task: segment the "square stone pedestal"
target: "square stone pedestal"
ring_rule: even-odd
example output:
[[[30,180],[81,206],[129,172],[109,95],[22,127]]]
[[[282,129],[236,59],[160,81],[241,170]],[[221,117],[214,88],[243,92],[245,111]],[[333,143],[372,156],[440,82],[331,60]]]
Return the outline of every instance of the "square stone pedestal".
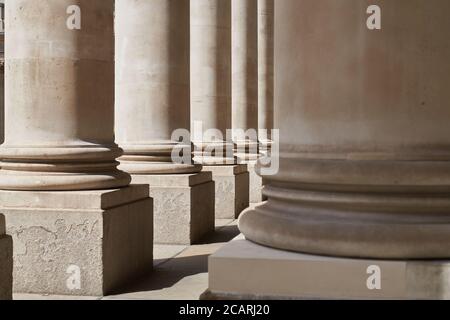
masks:
[[[51,192],[0,191],[1,212],[5,214],[7,233],[13,237],[14,245],[14,293],[28,293],[87,296],[101,296],[109,293],[121,286],[151,271],[153,261],[153,228],[152,201],[149,197],[148,186],[132,186],[115,190]]]
[[[150,185],[150,195],[154,201],[154,242],[158,244],[169,244],[190,245],[196,243],[207,234],[214,231],[215,227],[214,208],[214,185],[211,172],[202,172],[197,174],[150,175],[132,175],[133,183],[146,184]]]
[[[239,237],[226,245],[209,258],[209,291],[202,296],[203,299],[450,299],[450,261],[393,261],[365,260],[338,258],[308,255],[272,249],[255,244]]]
[[[247,170],[247,165],[240,164],[238,165],[208,166],[204,166],[204,171],[212,172],[212,177],[215,182],[215,219],[237,219],[242,211],[249,207],[249,173]]]
[[[263,194],[263,190],[264,182],[263,178],[258,175],[255,170],[256,162],[256,161],[252,162],[247,163],[249,174],[249,195],[250,203],[253,204],[257,204],[267,200],[267,199]]]
[[[0,214],[0,300],[12,300],[13,274],[13,249],[12,238],[5,234],[5,220],[4,216]]]

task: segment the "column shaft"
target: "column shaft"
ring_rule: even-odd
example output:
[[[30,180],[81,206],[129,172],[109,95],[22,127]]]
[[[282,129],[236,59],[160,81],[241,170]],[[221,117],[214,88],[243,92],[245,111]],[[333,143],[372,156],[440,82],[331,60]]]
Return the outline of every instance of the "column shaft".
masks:
[[[257,0],[232,0],[232,110],[232,123],[234,140],[238,149],[237,156],[245,160],[255,160],[258,152],[257,134],[258,124],[258,22]],[[247,136],[241,133],[253,130],[255,134]]]
[[[271,132],[274,128],[274,118],[273,107],[274,99],[273,95],[274,85],[274,67],[273,63],[274,55],[274,0],[258,0],[258,131],[259,140],[262,149],[267,150],[271,143]]]
[[[6,28],[10,41],[6,41],[6,58],[8,62],[5,72],[6,83],[5,104],[5,142],[0,151],[2,160],[0,176],[0,188],[18,190],[72,190],[113,188],[129,185],[130,177],[116,169],[116,157],[122,153],[114,142],[113,126],[114,110],[114,71],[113,0],[82,1],[62,0],[39,1],[23,0],[9,2],[6,7]],[[67,8],[74,5],[82,6],[81,29],[70,30],[67,26]]]
[[[227,0],[191,0],[191,115],[193,140],[196,146],[196,159],[204,164],[234,164],[232,138],[227,136],[227,131],[232,128],[231,105],[231,2]]]
[[[174,148],[182,148],[174,134],[177,129],[188,130],[190,125],[189,104],[189,0],[136,0],[117,0],[116,6],[116,128],[118,141],[125,153],[121,160],[121,168],[132,174],[192,173],[200,171],[201,167],[188,163],[174,163],[172,156]],[[191,154],[190,144],[183,147]]]

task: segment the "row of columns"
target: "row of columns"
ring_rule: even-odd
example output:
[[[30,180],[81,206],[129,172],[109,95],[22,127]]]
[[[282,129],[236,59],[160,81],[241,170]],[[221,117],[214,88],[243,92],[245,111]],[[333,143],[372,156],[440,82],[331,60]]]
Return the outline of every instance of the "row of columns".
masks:
[[[242,141],[258,145],[258,140],[233,140],[226,129],[258,129],[258,83],[268,92],[270,83],[258,82],[258,1],[200,0],[49,0],[44,2],[24,0],[9,2],[6,8],[6,41],[5,141],[0,150],[0,198],[8,232],[15,240],[15,290],[23,292],[96,295],[105,293],[151,269],[152,237],[156,243],[188,244],[198,241],[207,233],[214,231],[214,218],[236,218],[249,204],[249,174],[246,160],[256,160],[257,154],[240,159],[235,152]],[[214,128],[221,134],[197,141],[194,133],[192,146],[189,138],[180,143],[180,136],[199,123],[203,134]],[[80,7],[81,28],[68,28],[67,9]],[[83,280],[81,286],[74,289],[66,284],[68,270],[78,270]],[[189,160],[178,163],[173,160],[173,153],[182,155]],[[269,41],[268,29],[264,26],[262,41]],[[268,66],[263,69],[264,77],[269,73]],[[272,103],[265,102],[265,111]],[[261,194],[261,184],[255,189]],[[47,247],[45,255],[40,250]]]
[[[267,202],[245,212],[241,217],[239,227],[247,239],[233,241],[210,259],[210,288],[213,295],[228,298],[244,297],[335,298],[448,299],[450,295],[448,283],[450,248],[449,156],[450,136],[450,90],[450,54],[449,21],[450,2],[443,0],[376,1],[375,10],[372,1],[298,0],[275,1],[275,127],[280,128],[279,172],[265,177]],[[367,25],[375,16],[382,29],[374,29]],[[258,172],[266,167],[260,160]]]

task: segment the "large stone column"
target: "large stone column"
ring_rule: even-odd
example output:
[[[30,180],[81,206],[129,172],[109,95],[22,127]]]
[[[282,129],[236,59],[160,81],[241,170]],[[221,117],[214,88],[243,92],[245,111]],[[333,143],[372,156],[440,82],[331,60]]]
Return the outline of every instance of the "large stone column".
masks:
[[[235,243],[217,255],[230,258],[242,274],[249,275],[242,268],[245,263],[265,260],[268,273],[261,269],[245,279],[247,285],[242,289],[250,294],[308,297],[361,298],[372,297],[395,298],[450,298],[447,278],[450,272],[450,213],[449,190],[450,147],[449,107],[450,57],[449,19],[450,3],[445,0],[428,1],[418,0],[380,1],[381,17],[381,30],[370,30],[366,25],[371,1],[299,0],[283,0],[275,3],[275,98],[276,126],[281,129],[280,169],[278,174],[266,178],[269,182],[265,194],[269,197],[268,203],[242,214],[240,228],[247,240],[276,249],[265,248],[246,241]],[[265,275],[280,281],[262,284],[256,281]],[[233,292],[235,284],[227,283],[227,292]],[[219,279],[213,290],[223,289]],[[254,252],[240,261],[243,253]],[[378,9],[373,7],[369,11],[372,15]]]
[[[274,128],[274,111],[273,113],[274,99],[273,93],[274,87],[274,67],[273,63],[274,57],[274,0],[258,0],[258,138],[260,145],[260,153],[266,154],[269,152],[272,142],[272,131]]]
[[[236,155],[242,163],[247,164],[250,175],[250,203],[258,203],[262,201],[262,179],[255,173],[255,165],[259,155],[258,130],[258,0],[231,0],[232,6],[232,118],[233,138],[236,145]]]
[[[0,300],[11,300],[12,296],[13,278],[12,279],[13,271],[13,249],[12,238],[5,234],[6,230],[5,225],[5,219],[3,215],[0,215]]]
[[[189,130],[190,118],[189,19],[189,0],[116,0],[116,131],[118,141],[125,153],[120,159],[121,164],[120,168],[132,174],[133,182],[150,184],[150,196],[154,199],[155,211],[155,242],[170,244],[190,244],[197,241],[207,233],[214,231],[214,185],[210,172],[200,172],[203,166],[192,163],[192,151],[189,132],[184,137],[187,141],[180,145],[175,131],[179,129]],[[178,149],[188,153],[188,163],[176,163],[171,154]]]
[[[114,142],[114,48],[113,21],[114,0],[52,0],[44,1],[22,0],[8,2],[6,9],[6,27],[8,38],[6,45],[6,104],[5,143],[1,148],[0,190],[9,190],[0,192],[1,213],[5,213],[8,233],[14,237],[14,291],[21,292],[85,295],[102,295],[152,267],[152,227],[151,204],[146,187],[128,187],[131,179],[129,175],[117,169],[116,157],[122,152]]]
[[[216,218],[235,218],[248,206],[249,202],[248,190],[249,178],[246,165],[238,165],[233,153],[234,146],[230,132],[232,128],[231,85],[231,0],[191,0],[191,119],[192,123],[191,128],[193,139],[196,149],[196,159],[204,165],[204,170],[212,172],[216,187],[216,203],[215,208]]]

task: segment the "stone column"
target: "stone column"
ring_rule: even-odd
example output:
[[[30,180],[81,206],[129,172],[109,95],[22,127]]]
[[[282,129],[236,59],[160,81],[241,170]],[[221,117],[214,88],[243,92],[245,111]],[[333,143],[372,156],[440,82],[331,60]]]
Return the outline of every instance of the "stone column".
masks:
[[[236,144],[236,155],[242,163],[247,163],[250,175],[250,203],[258,203],[262,201],[262,179],[255,173],[255,165],[259,155],[258,130],[258,0],[231,0],[232,6],[232,116],[233,139]]]
[[[12,296],[13,278],[12,279],[13,271],[13,249],[12,238],[4,233],[6,232],[5,225],[5,219],[3,215],[0,215],[0,300],[11,300]]]
[[[381,1],[381,30],[370,30],[365,21],[379,10],[370,1],[300,0],[275,1],[275,98],[276,126],[281,129],[280,169],[278,174],[265,178],[269,181],[265,193],[269,199],[267,203],[243,214],[239,226],[248,241],[234,244],[218,254],[223,262],[228,256],[242,274],[249,274],[241,266],[252,261],[265,262],[269,273],[259,270],[252,279],[246,278],[246,294],[346,298],[450,298],[450,290],[448,285],[450,249],[450,161],[449,92],[450,73],[449,2],[445,0],[427,1],[419,0]],[[256,280],[265,276],[281,281],[263,284]],[[228,283],[226,291],[233,292],[235,284]],[[219,279],[213,290],[223,289]],[[240,261],[243,253],[254,252]],[[279,249],[264,248],[253,243]]]
[[[120,168],[132,174],[133,182],[150,184],[150,196],[154,199],[155,229],[155,242],[169,244],[190,244],[197,241],[207,233],[214,231],[214,186],[211,173],[201,172],[202,166],[192,162],[192,151],[189,132],[190,122],[190,114],[189,24],[189,0],[116,0],[116,131],[118,141],[125,153],[120,159],[121,164]],[[176,162],[171,155],[174,151],[178,154],[181,149],[188,153],[188,163]],[[186,131],[184,144],[180,144],[176,132],[179,128]]]
[[[258,0],[258,138],[260,145],[260,153],[268,154],[272,142],[272,137],[271,132],[274,128],[274,117],[273,108],[274,98],[273,94],[274,86],[274,67],[273,63],[274,57],[274,0]]]
[[[113,19],[114,0],[53,0],[43,1],[23,0],[8,2],[6,9],[6,29],[10,40],[6,42],[6,105],[5,142],[1,149],[0,189],[9,191],[0,192],[1,212],[5,213],[8,231],[14,238],[15,246],[14,290],[20,292],[89,295],[102,295],[152,267],[152,235],[151,202],[145,187],[128,187],[131,179],[129,175],[117,169],[116,157],[122,152],[114,142],[114,50]],[[68,285],[71,272],[81,281],[81,285]],[[119,239],[127,239],[126,244]]]
[[[212,172],[216,187],[216,218],[236,218],[249,204],[248,193],[249,177],[246,165],[238,165],[233,154],[234,147],[230,132],[232,128],[231,87],[231,0],[191,0],[191,119],[192,123],[191,128],[194,143],[196,147],[196,159],[204,165],[204,170]]]

